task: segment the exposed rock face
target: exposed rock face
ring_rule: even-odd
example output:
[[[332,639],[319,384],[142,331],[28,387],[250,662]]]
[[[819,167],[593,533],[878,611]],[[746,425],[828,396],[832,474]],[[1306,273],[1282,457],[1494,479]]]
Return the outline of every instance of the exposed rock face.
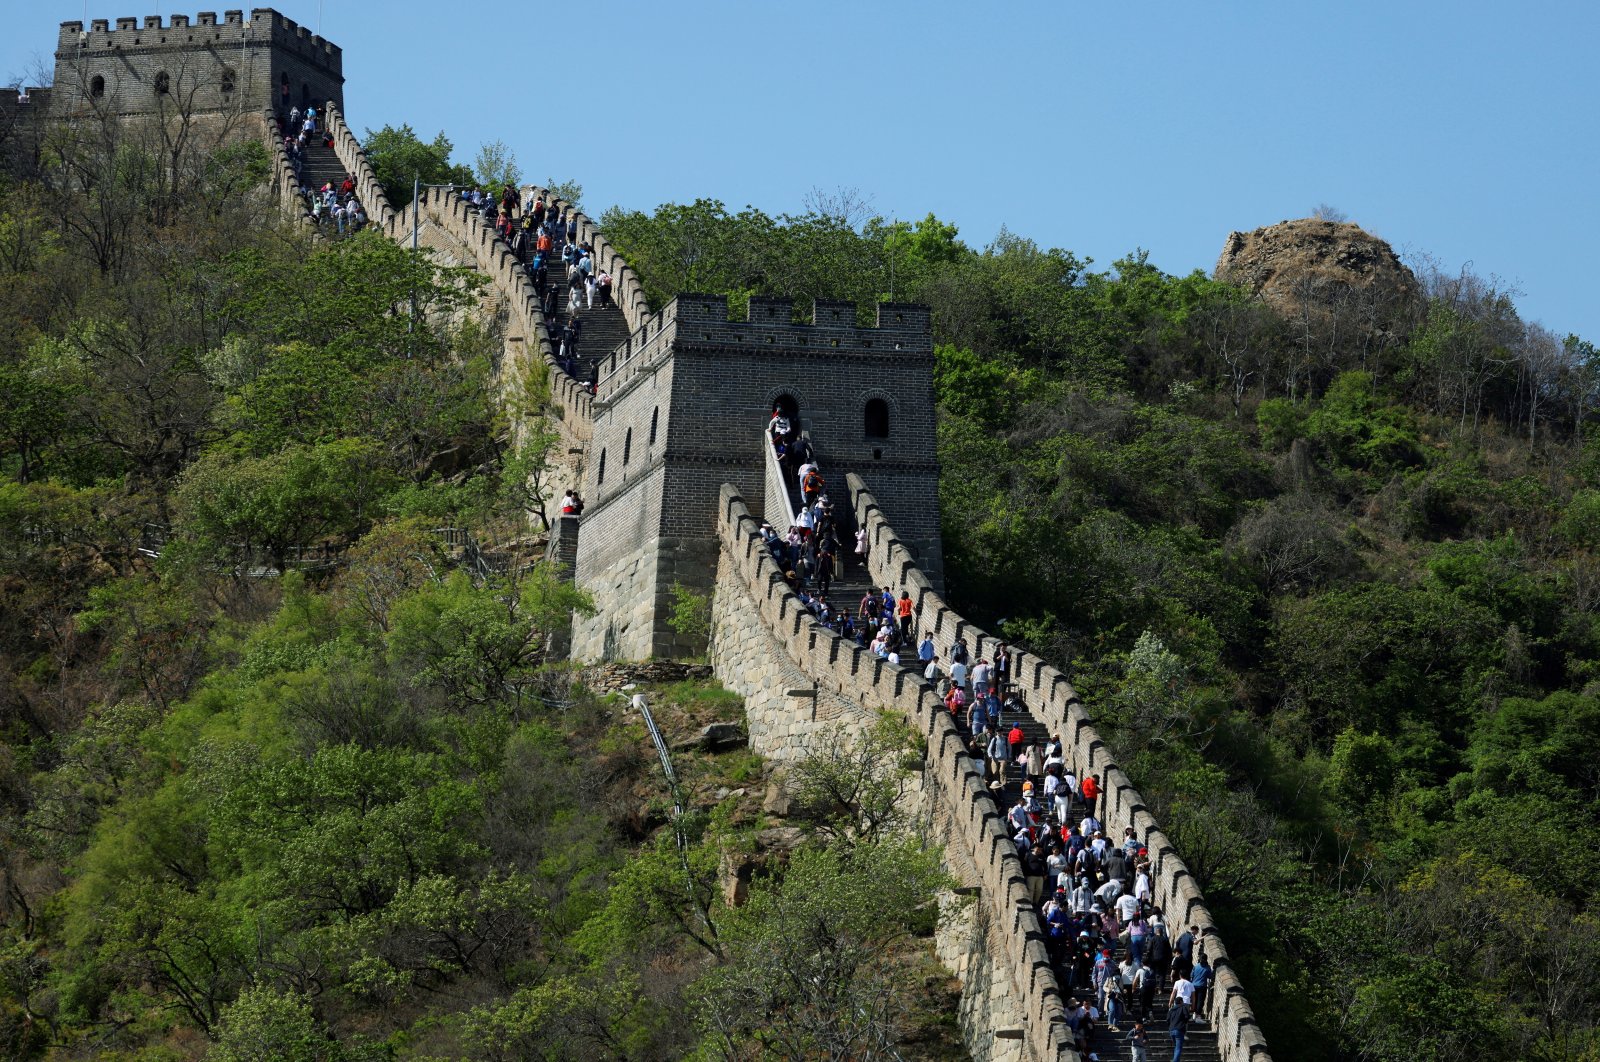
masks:
[[[1398,324],[1408,320],[1421,291],[1414,273],[1400,261],[1389,244],[1353,224],[1307,218],[1229,235],[1216,267],[1215,277],[1246,286],[1283,314],[1293,317],[1308,308],[1319,314],[1354,310]]]

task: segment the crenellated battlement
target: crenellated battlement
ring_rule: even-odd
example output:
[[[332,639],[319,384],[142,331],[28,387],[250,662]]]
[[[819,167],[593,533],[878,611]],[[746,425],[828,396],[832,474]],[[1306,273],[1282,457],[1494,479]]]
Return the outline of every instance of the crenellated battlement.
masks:
[[[271,8],[254,8],[248,14],[240,9],[184,15],[99,19],[61,22],[56,55],[57,117],[104,111],[127,116],[167,113],[175,106],[186,111],[252,111],[265,105],[287,111],[286,103],[303,107],[331,100],[342,103],[342,50],[336,45]]]
[[[834,357],[928,358],[932,355],[931,318],[926,306],[903,303],[876,303],[876,324],[869,327],[857,326],[857,304],[815,299],[811,323],[793,321],[793,299],[752,295],[745,320],[730,320],[726,296],[684,293],[646,321],[601,364],[596,397],[602,402],[614,399],[636,374],[647,371],[672,350],[708,351],[720,348],[744,353],[769,352],[789,359]]]
[[[86,31],[82,21],[65,21],[60,24],[58,52],[86,50],[91,52],[147,50],[192,46],[221,46],[270,45],[289,49],[306,58],[342,67],[342,48],[271,8],[252,9],[247,19],[243,10],[226,10],[219,21],[217,12],[201,12],[193,17],[175,14],[166,20],[158,15],[114,19],[93,19]]]

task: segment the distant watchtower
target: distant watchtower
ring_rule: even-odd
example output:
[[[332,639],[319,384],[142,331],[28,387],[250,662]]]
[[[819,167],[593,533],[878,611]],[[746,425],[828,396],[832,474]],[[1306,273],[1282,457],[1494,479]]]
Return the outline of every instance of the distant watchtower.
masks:
[[[343,109],[342,49],[269,8],[257,8],[246,19],[242,10],[226,10],[220,23],[215,12],[201,12],[193,19],[175,14],[164,24],[161,17],[127,18],[93,20],[87,29],[78,21],[62,22],[55,60],[55,78],[50,103],[50,118],[68,118],[94,113],[134,117],[255,111],[280,105],[286,86],[290,104],[302,107],[332,101]]]
[[[932,341],[926,307],[880,303],[874,328],[857,328],[855,304],[817,301],[812,324],[793,324],[791,300],[752,297],[747,321],[730,321],[725,297],[684,294],[653,316],[600,365],[575,577],[595,597],[598,615],[575,621],[572,649],[576,659],[633,658],[676,654],[690,648],[667,626],[675,583],[699,591],[712,588],[718,562],[717,503],[722,483],[733,483],[748,500],[765,499],[766,519],[779,525],[783,487],[773,485],[765,429],[774,409],[781,407],[812,440],[837,509],[848,515],[845,473],[864,475],[925,571],[938,580],[942,567],[938,512]]]

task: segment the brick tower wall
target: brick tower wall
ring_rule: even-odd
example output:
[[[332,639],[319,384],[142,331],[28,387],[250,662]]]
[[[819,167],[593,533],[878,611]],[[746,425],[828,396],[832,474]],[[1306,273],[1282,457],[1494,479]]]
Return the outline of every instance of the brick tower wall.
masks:
[[[94,112],[130,116],[237,111],[243,113],[280,105],[280,85],[288,81],[293,105],[343,103],[342,49],[268,7],[251,10],[248,20],[242,10],[183,15],[92,20],[87,29],[80,20],[61,23],[56,54],[52,117],[68,117]],[[168,90],[164,98],[157,90],[159,76],[164,73]]]
[[[752,298],[748,321],[729,321],[726,298],[684,294],[644,323],[600,368],[576,575],[577,584],[594,595],[599,613],[574,625],[573,654],[579,659],[640,657],[702,651],[666,627],[675,582],[702,592],[713,588],[717,558],[716,507],[723,483],[733,483],[746,498],[765,498],[766,462],[760,436],[780,395],[792,397],[826,474],[837,484],[838,511],[848,515],[844,473],[865,469],[925,570],[940,572],[931,339],[926,308],[896,304],[879,305],[876,328],[857,328],[854,304],[817,303],[812,325],[794,324],[789,300]],[[866,433],[866,405],[875,398],[888,406],[888,435],[874,438]]]

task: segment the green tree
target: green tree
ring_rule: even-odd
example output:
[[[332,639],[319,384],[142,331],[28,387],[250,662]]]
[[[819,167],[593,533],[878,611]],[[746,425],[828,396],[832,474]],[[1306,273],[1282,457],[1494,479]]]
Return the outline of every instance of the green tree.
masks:
[[[451,163],[452,143],[441,130],[431,142],[423,142],[407,123],[397,128],[387,125],[378,131],[365,130],[362,147],[391,205],[398,210],[411,204],[414,178],[425,184],[454,184],[471,186],[474,175],[469,168]]]
[[[216,1043],[207,1057],[215,1062],[342,1062],[349,1056],[316,1018],[310,1002],[299,994],[280,991],[269,986],[253,986],[245,989],[223,1011],[218,1025]]]
[[[287,570],[291,550],[328,539],[338,543],[352,542],[367,528],[388,480],[376,463],[373,445],[361,439],[345,439],[308,446],[294,445],[264,457],[240,457],[221,450],[206,454],[185,472],[175,499],[180,528],[204,557],[223,563],[238,564],[256,549],[266,553],[280,571]]]
[[[520,189],[522,177],[515,154],[503,141],[496,139],[481,146],[474,160],[473,171],[477,184],[497,196],[506,185]]]
[[[730,1060],[749,1057],[751,1051],[787,1058],[831,1057],[868,1060],[898,1058],[899,1037],[912,986],[908,967],[893,960],[897,947],[935,920],[935,894],[949,883],[938,867],[938,852],[899,839],[855,846],[847,854],[839,848],[797,850],[782,877],[753,887],[749,903],[725,918],[730,961],[706,977],[700,987],[700,1020],[709,1053]]]

